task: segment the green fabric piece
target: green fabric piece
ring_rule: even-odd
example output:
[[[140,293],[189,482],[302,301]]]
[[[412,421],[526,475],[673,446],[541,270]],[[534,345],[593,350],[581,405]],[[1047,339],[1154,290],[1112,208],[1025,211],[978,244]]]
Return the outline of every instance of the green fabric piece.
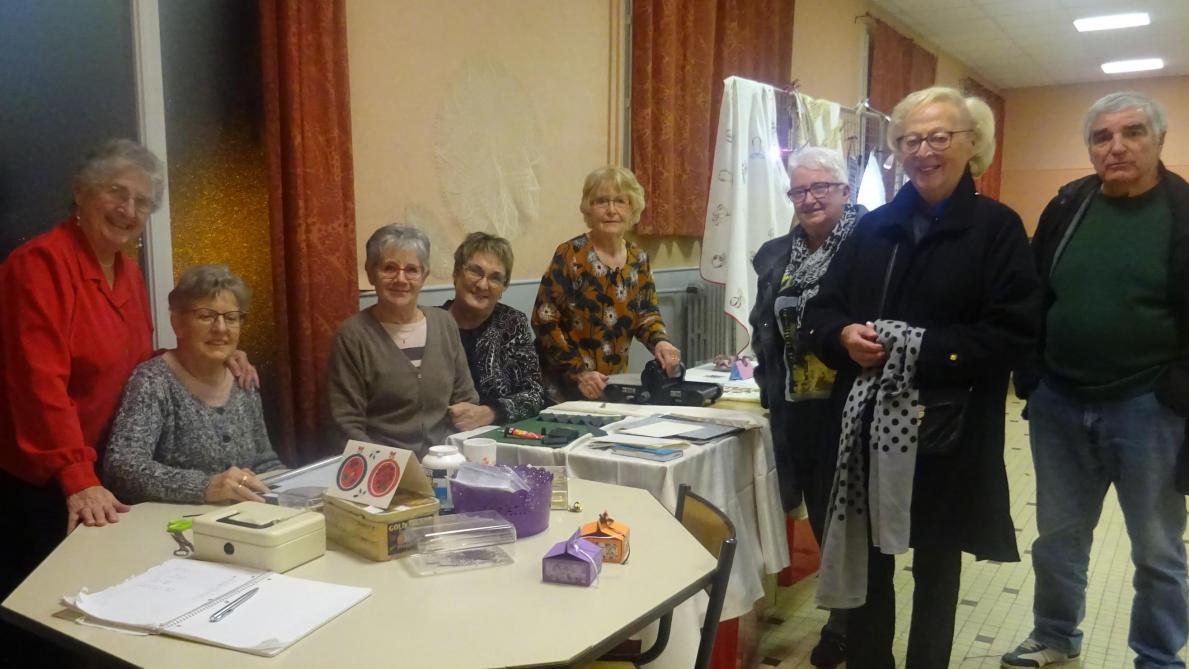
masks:
[[[545,434],[549,431],[558,429],[567,428],[577,432],[579,437],[591,432],[593,428],[589,426],[578,424],[564,424],[553,421],[541,420],[538,416],[510,423],[473,436],[472,438],[489,438],[494,439],[501,443],[552,448],[562,448],[573,441],[562,444],[542,444],[541,440],[512,438],[504,436],[504,428],[513,427],[533,432],[539,434]]]
[[[1056,386],[1086,400],[1116,400],[1148,391],[1164,368],[1178,357],[1178,328],[1168,289],[1169,249],[1173,216],[1165,189],[1159,186],[1135,198],[1114,198],[1096,194],[1052,272],[1051,285],[1054,301],[1046,316],[1045,363]]]

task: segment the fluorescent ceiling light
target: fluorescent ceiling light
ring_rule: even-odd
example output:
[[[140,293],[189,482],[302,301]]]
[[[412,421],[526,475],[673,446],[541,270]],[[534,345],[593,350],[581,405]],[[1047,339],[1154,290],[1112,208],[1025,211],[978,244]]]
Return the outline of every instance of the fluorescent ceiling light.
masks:
[[[1104,73],[1111,74],[1132,72],[1163,69],[1164,63],[1161,58],[1148,58],[1146,59],[1141,59],[1117,61],[1103,63],[1101,67]]]
[[[1077,19],[1073,22],[1079,32],[1119,29],[1149,25],[1151,20],[1147,13],[1129,13],[1123,14],[1093,17]]]

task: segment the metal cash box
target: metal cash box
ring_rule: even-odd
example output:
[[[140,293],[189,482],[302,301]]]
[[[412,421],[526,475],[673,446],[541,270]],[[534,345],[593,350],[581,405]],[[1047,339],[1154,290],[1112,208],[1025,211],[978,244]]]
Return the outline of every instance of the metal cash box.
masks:
[[[324,516],[316,512],[247,501],[207,513],[194,519],[193,526],[195,557],[199,559],[230,563],[277,572],[283,572],[323,555],[326,549],[326,533]]]

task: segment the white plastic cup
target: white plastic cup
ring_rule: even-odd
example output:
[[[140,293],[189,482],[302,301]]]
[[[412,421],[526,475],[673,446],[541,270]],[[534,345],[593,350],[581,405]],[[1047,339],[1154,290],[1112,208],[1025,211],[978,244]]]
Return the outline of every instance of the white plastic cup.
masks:
[[[467,461],[478,464],[495,465],[497,460],[497,444],[496,440],[489,438],[476,437],[465,440],[463,444],[463,454]]]

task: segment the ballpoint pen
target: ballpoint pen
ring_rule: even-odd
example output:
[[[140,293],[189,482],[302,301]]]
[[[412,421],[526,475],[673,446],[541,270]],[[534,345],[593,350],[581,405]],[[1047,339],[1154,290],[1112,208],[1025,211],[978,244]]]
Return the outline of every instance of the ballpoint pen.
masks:
[[[218,622],[233,612],[238,607],[257,593],[260,588],[256,587],[249,590],[221,608],[209,617],[209,622],[213,623]]]

